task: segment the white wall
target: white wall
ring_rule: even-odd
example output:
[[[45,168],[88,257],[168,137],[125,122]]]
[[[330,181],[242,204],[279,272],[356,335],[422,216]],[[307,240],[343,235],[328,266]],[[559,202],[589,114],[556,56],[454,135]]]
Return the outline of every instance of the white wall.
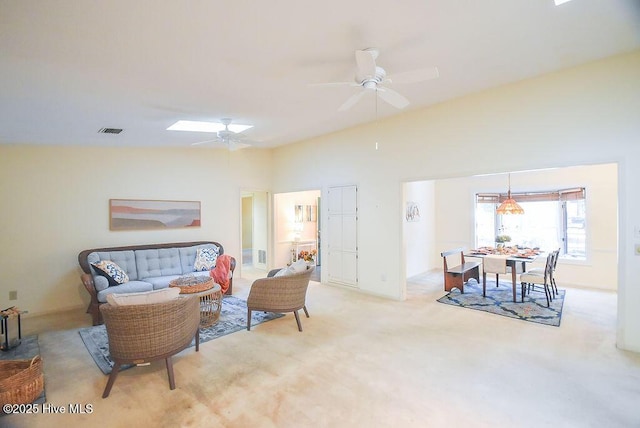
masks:
[[[469,176],[483,173],[614,162],[619,162],[619,263],[619,323],[618,346],[640,352],[640,288],[637,283],[640,272],[640,258],[634,256],[633,243],[640,240],[633,237],[634,225],[640,224],[640,198],[637,192],[640,170],[635,164],[640,160],[640,78],[640,51],[630,53],[475,94],[425,109],[410,111],[394,117],[275,150],[273,158],[275,192],[293,191],[299,188],[322,188],[324,192],[330,185],[357,184],[359,191],[359,285],[361,291],[401,299],[406,277],[402,240],[402,182],[409,181]],[[306,173],[301,175],[292,170],[291,165],[304,165]],[[372,141],[381,142],[377,151]],[[325,259],[323,270],[330,269]]]
[[[405,217],[403,224],[404,247],[406,252],[406,276],[410,277],[430,270],[439,267],[440,263],[434,260],[437,255],[435,242],[436,234],[435,185],[434,181],[407,182],[403,187],[404,195],[403,199],[405,208],[407,202],[415,202],[419,209],[420,217],[418,221],[408,221]]]
[[[616,164],[600,164],[602,165],[579,166],[537,171],[511,173],[512,192],[527,192],[585,187],[587,196],[586,205],[587,260],[582,262],[560,259],[556,276],[557,282],[563,286],[575,286],[611,290],[617,290],[618,284],[617,268],[618,194],[618,170]],[[436,232],[436,262],[441,251],[457,247],[474,248],[475,222],[473,214],[475,209],[475,194],[483,192],[506,192],[508,183],[506,174],[439,180],[435,181],[436,195],[436,217],[438,226]]]
[[[270,182],[270,152],[255,150],[229,151],[212,149],[142,149],[0,145],[0,222],[2,226],[0,252],[0,307],[15,305],[34,314],[58,311],[87,305],[90,297],[79,280],[80,272],[77,256],[80,251],[91,248],[137,244],[204,240],[219,241],[226,252],[240,260],[240,187],[256,188]],[[150,231],[109,231],[109,202],[111,198],[186,200],[201,200],[202,226],[197,228]],[[18,290],[18,301],[8,301],[9,290]]]

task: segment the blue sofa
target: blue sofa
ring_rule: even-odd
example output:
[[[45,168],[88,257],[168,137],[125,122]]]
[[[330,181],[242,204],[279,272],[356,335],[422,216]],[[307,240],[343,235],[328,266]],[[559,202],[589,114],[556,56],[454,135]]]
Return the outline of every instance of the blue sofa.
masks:
[[[183,275],[209,276],[209,270],[197,271],[194,268],[197,250],[205,248],[217,249],[218,255],[224,254],[224,250],[221,244],[213,241],[173,243],[90,249],[79,252],[78,259],[82,271],[81,280],[91,297],[87,312],[91,314],[93,319],[93,325],[98,325],[104,323],[99,309],[100,305],[107,302],[107,295],[114,293],[128,293],[150,291],[169,287],[169,282]],[[105,260],[109,260],[115,263],[129,276],[126,282],[115,285],[97,271],[93,264]],[[226,294],[232,294],[232,281],[236,263],[232,257],[230,269],[230,283]]]

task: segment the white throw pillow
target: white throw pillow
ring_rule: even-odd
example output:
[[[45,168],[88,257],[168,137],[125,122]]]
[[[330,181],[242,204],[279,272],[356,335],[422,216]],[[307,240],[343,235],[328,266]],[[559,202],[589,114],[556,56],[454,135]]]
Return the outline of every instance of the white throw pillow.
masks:
[[[302,259],[300,259],[294,263],[289,266],[293,273],[301,273],[305,271],[309,268],[308,262]]]
[[[301,259],[293,263],[287,267],[283,268],[274,275],[274,277],[288,276],[292,275],[306,271],[309,267],[308,263],[304,260]]]
[[[124,283],[129,281],[129,278],[126,272],[119,266],[114,262],[110,260],[102,260],[92,264],[97,274],[105,277],[108,281],[110,286],[116,286]]]
[[[273,276],[276,277],[280,277],[290,275],[288,268],[289,267],[284,267],[286,268],[282,268]]]
[[[211,247],[209,248],[203,248],[197,249],[196,256],[194,264],[194,271],[207,271],[213,269],[216,265],[218,254],[219,249],[216,247]]]
[[[125,293],[112,293],[107,295],[107,302],[114,306],[121,306],[147,304],[160,303],[174,299],[178,297],[180,293],[180,289],[176,287],[170,287],[163,289],[145,292]]]

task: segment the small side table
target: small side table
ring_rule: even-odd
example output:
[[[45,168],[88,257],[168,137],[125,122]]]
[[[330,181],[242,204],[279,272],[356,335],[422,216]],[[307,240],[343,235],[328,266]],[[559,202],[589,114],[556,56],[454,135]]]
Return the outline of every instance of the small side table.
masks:
[[[0,311],[1,318],[0,325],[0,334],[2,338],[0,345],[0,349],[3,351],[7,351],[20,345],[21,341],[21,321],[20,316],[23,311],[21,311],[15,307],[11,307],[4,310]],[[10,323],[9,320],[17,317],[17,328]]]
[[[222,303],[222,294],[220,285],[214,282],[211,277],[203,276],[197,277],[192,275],[178,278],[170,282],[170,287],[176,287],[180,288],[180,294],[191,294],[197,296],[200,300],[200,328],[207,328],[214,324],[219,320]]]
[[[209,327],[217,322],[220,316],[222,304],[222,294],[220,285],[214,282],[212,288],[194,294],[200,298],[200,327],[205,328]]]

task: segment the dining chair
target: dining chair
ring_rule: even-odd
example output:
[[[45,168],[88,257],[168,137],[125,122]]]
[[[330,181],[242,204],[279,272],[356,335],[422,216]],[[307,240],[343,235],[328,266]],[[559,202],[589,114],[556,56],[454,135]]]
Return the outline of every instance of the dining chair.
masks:
[[[554,296],[558,296],[558,291],[555,279],[555,273],[557,265],[557,263],[559,258],[560,248],[558,248],[554,253],[552,265],[550,273],[550,278],[552,286],[553,286]]]
[[[530,292],[533,286],[538,285],[542,286],[544,290],[548,308],[550,306],[550,302],[553,297],[553,291],[550,290],[553,286],[551,280],[551,274],[553,266],[554,252],[550,252],[547,256],[546,262],[543,275],[535,272],[525,272],[520,275],[521,288],[522,302],[524,302],[524,296],[528,291]]]
[[[554,297],[558,295],[558,291],[555,279],[555,274],[557,263],[559,258],[560,248],[550,253],[553,257],[552,264],[550,274],[550,288],[553,293]],[[526,273],[536,274],[542,276],[544,275],[545,268],[536,267],[531,269]]]
[[[508,273],[507,256],[501,255],[486,255],[483,259],[483,297],[486,297],[486,279],[487,273],[494,274],[496,275],[496,288],[499,284],[499,275]]]

